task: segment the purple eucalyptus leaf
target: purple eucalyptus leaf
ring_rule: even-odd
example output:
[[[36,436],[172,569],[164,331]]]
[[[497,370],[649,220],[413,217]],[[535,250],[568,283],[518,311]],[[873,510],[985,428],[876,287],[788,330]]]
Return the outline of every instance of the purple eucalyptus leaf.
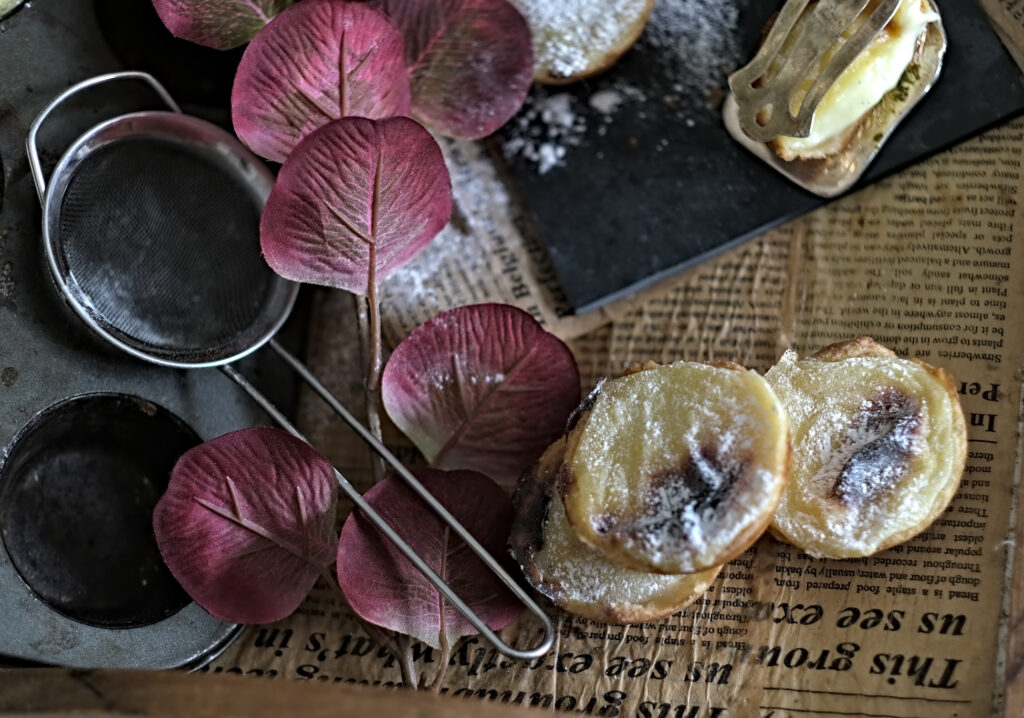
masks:
[[[154,530],[161,555],[179,583],[203,608],[221,619],[241,623],[264,623],[279,620],[294,612],[336,554],[335,515],[338,489],[332,466],[309,445],[281,431],[268,428],[251,428],[224,435],[187,452],[176,464],[167,489],[154,511]]]
[[[359,294],[368,294],[375,285],[407,262],[437,235],[448,221],[452,207],[451,181],[439,147],[429,133],[413,120],[401,116],[380,120],[346,118],[330,123],[302,141],[282,169],[266,205],[261,222],[261,241],[265,259],[276,272],[291,280],[341,288]]]
[[[165,26],[176,37],[219,50],[227,50],[244,44],[249,41],[279,13],[296,0],[153,0],[153,5]]]
[[[533,60],[530,30],[525,20],[507,0],[371,0],[370,4],[383,10],[402,31],[412,87],[412,115],[438,133],[458,138],[475,139],[491,134],[515,114],[522,105],[531,82]]]
[[[347,116],[378,118],[410,114],[410,92],[408,75],[403,59],[402,36],[387,17],[365,4],[335,0],[304,0],[276,17],[247,47],[238,68],[232,93],[232,118],[236,133],[256,154],[281,163],[304,137],[335,119]]]
[[[438,468],[473,469],[509,487],[565,429],[566,421],[581,399],[578,368],[571,352],[561,340],[544,330],[528,313],[509,305],[485,304],[457,308],[441,314],[414,330],[393,352],[382,375],[382,398],[386,411],[396,425],[415,443],[431,464]]]
[[[461,636],[478,633],[374,526],[357,511],[345,521],[338,548],[337,563],[339,586],[355,612],[367,622],[406,634],[438,649],[442,634],[450,647]],[[390,477],[370,489],[363,497],[449,586],[492,630],[499,630],[517,617],[523,607],[472,551],[397,477]],[[506,492],[486,477],[470,471],[446,472],[424,469],[413,472],[428,491],[495,557],[504,556],[514,508]]]

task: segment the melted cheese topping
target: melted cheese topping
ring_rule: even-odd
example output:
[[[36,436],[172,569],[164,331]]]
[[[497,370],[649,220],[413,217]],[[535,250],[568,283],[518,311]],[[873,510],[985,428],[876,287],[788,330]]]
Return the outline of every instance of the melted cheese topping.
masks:
[[[836,151],[846,132],[854,125],[890,91],[896,87],[913,59],[918,39],[929,23],[939,20],[939,16],[930,10],[924,0],[903,0],[891,20],[866,48],[845,70],[824,96],[813,117],[810,135],[805,138],[779,137],[776,141],[780,156],[820,157]],[[814,81],[812,77],[794,93],[792,110],[794,114]],[[822,71],[834,53],[829,52],[823,59],[821,65]]]

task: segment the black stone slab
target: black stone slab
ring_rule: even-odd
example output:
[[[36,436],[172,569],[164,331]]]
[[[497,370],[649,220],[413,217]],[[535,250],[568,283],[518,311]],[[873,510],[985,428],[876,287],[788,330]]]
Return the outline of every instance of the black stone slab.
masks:
[[[649,99],[671,96],[677,79],[654,59],[653,50],[640,43],[609,74],[564,88],[575,97],[574,107],[587,119],[587,129],[580,145],[569,148],[564,164],[543,174],[519,155],[510,159],[511,172],[547,246],[565,293],[577,313],[584,313],[736,245],[823,204],[823,200],[795,186],[733,141],[722,125],[719,110],[700,97],[697,111],[683,115],[676,106]],[[939,82],[890,138],[857,188],[1024,111],[1024,90],[1017,67],[1005,50],[975,0],[939,0],[950,45]],[[738,41],[744,63],[757,50],[766,21],[783,3],[760,0],[735,0],[739,13]],[[588,106],[588,99],[599,90],[624,86],[641,89],[648,98],[640,110],[626,103],[599,135],[603,116]]]

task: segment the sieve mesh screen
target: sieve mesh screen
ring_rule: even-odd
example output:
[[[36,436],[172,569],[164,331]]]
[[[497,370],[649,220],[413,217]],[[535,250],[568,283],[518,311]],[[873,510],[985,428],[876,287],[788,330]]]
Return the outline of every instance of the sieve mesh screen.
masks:
[[[265,317],[265,305],[276,280],[259,251],[260,203],[243,181],[232,175],[213,150],[202,150],[183,143],[150,137],[120,139],[93,151],[76,169],[61,200],[56,239],[69,288],[100,324],[143,351],[174,356],[209,354],[218,347],[233,351],[252,343],[273,317]]]

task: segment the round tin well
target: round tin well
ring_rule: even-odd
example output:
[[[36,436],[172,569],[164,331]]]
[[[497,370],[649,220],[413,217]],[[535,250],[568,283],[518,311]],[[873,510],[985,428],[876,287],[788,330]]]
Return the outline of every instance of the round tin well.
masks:
[[[64,401],[38,414],[16,437],[0,470],[0,537],[14,567],[31,590],[52,609],[79,622],[110,628],[131,628],[155,623],[181,610],[191,601],[162,562],[153,534],[152,513],[179,455],[201,442],[194,432],[174,415],[149,401],[125,395],[96,393]]]

